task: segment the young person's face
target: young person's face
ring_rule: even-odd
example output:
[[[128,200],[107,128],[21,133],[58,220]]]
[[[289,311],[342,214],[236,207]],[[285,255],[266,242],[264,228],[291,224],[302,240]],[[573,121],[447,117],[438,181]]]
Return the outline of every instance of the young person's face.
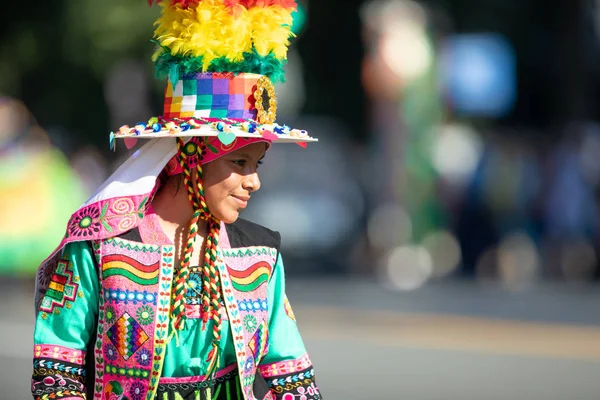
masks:
[[[212,215],[222,221],[229,224],[235,222],[239,216],[240,211],[246,207],[252,193],[258,190],[261,185],[257,170],[261,160],[264,156],[266,149],[266,143],[253,143],[223,156],[203,166],[203,184],[206,203]]]

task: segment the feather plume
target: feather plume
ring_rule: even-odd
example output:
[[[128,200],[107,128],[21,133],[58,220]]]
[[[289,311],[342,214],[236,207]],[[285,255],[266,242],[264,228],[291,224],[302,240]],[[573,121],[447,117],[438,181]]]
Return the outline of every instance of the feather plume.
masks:
[[[284,8],[296,9],[297,5],[295,0],[224,0],[224,2],[227,6],[232,7],[239,5],[241,5],[248,9],[255,7],[267,7],[277,5]]]
[[[155,60],[155,71],[157,78],[162,79],[178,80],[180,76],[201,72],[222,72],[243,73],[254,73],[268,76],[274,82],[284,82],[284,67],[287,61],[276,58],[273,54],[266,56],[262,56],[257,53],[255,49],[251,51],[243,54],[243,60],[240,62],[233,62],[224,57],[217,58],[213,59],[206,69],[203,68],[204,63],[202,57],[191,57],[173,56],[170,52],[166,51],[162,52]],[[176,70],[177,76],[173,75]]]
[[[187,8],[198,3],[198,2],[203,0],[171,0],[171,6],[179,5],[183,8]],[[163,1],[161,0],[148,0],[149,5],[151,6],[156,3],[157,4],[161,3]]]
[[[181,5],[169,6],[161,5],[163,9],[162,16],[156,21],[155,38],[161,48],[155,54],[155,60],[163,53],[166,47],[173,56],[192,57],[202,57],[203,72],[207,70],[212,61],[223,56],[234,63],[243,61],[245,53],[256,51],[259,55],[265,57],[271,54],[280,59],[286,59],[289,40],[293,35],[291,28],[293,21],[291,8],[284,8],[278,5],[247,8],[240,4],[227,5],[221,0],[203,0],[194,7],[184,9]]]
[[[267,7],[275,5],[296,10],[297,5],[295,0],[223,0],[223,2],[227,7],[234,8],[241,5],[247,9],[254,7]],[[183,8],[188,8],[198,3],[203,0],[171,0],[171,6],[179,5]],[[162,2],[162,0],[148,0],[148,5],[158,4]]]
[[[154,41],[158,46],[153,57],[157,75],[172,79],[175,75],[199,72],[239,72],[258,73],[269,76],[273,81],[283,81],[283,66],[286,61],[290,37],[294,36],[291,30],[293,22],[292,14],[296,6],[294,0],[194,0],[171,0],[162,2],[158,0],[162,9],[161,16],[155,23]],[[180,64],[177,69],[173,69],[172,64]]]

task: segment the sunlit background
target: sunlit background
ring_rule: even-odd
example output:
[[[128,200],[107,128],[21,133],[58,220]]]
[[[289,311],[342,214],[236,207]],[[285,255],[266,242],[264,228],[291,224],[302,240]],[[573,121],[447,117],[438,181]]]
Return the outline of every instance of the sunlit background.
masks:
[[[600,1],[566,0],[555,2],[504,0],[301,0],[295,21],[296,36],[290,48],[286,83],[278,86],[278,122],[305,129],[321,140],[305,149],[292,144],[274,146],[261,168],[262,187],[243,217],[281,232],[290,295],[317,369],[317,378],[326,399],[555,399],[600,399],[600,190]],[[0,358],[0,399],[28,399],[33,311],[33,277],[36,267],[57,245],[71,213],[133,152],[121,144],[114,152],[109,149],[108,132],[161,113],[164,83],[153,78],[151,26],[160,11],[143,0],[55,0],[51,2],[11,2],[3,6],[0,47]]]

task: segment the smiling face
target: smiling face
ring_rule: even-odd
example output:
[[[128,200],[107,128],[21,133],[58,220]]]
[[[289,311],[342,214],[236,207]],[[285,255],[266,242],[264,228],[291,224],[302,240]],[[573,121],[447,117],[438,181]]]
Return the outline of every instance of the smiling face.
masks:
[[[223,156],[203,166],[203,185],[206,202],[212,215],[225,223],[230,224],[236,221],[239,216],[240,211],[246,207],[252,193],[259,190],[261,184],[257,170],[266,150],[266,143],[253,143]]]

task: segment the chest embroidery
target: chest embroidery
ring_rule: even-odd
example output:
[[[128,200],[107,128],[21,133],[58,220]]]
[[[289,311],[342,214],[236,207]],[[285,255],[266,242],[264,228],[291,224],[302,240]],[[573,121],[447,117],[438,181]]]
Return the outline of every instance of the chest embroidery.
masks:
[[[130,280],[139,285],[146,286],[158,284],[159,266],[158,262],[148,265],[143,264],[133,258],[120,254],[115,254],[113,255],[104,256],[102,268],[103,279],[113,276],[122,276]]]
[[[271,265],[265,261],[260,261],[241,271],[235,270],[228,267],[229,273],[233,287],[240,292],[252,292],[268,281],[272,271]]]

